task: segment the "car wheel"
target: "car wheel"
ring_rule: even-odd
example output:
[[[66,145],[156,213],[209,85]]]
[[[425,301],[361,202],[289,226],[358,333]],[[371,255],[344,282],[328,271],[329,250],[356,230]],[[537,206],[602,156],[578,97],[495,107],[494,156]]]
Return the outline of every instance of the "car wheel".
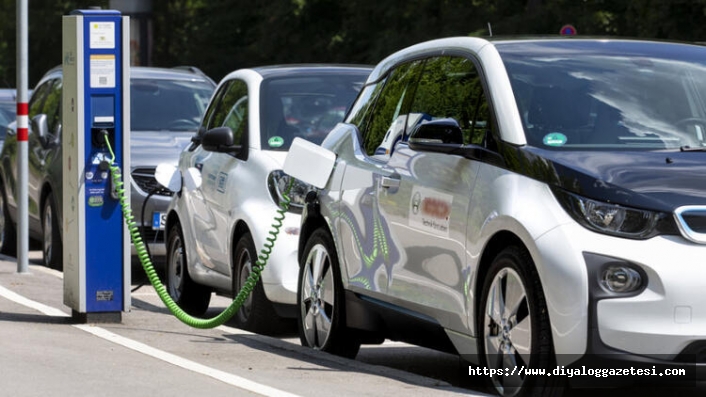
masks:
[[[185,251],[183,234],[180,226],[177,222],[170,230],[168,235],[167,250],[166,282],[168,293],[180,308],[190,315],[195,316],[202,316],[207,311],[211,297],[211,289],[205,286],[196,283],[191,279],[188,270],[186,249]]]
[[[546,304],[537,272],[527,251],[518,247],[509,247],[502,251],[494,260],[489,269],[482,291],[481,310],[479,314],[478,324],[482,327],[479,342],[479,350],[481,354],[481,364],[488,369],[518,369],[517,373],[497,375],[488,378],[494,391],[502,396],[547,395],[562,395],[563,389],[558,377],[538,377],[526,376],[524,372],[520,373],[522,368],[543,369],[551,371],[555,362],[549,321]]]
[[[284,324],[275,311],[265,294],[261,278],[259,279],[254,288],[243,303],[235,316],[234,321],[237,327],[242,329],[261,334],[272,335],[278,333]],[[257,252],[252,237],[250,233],[245,233],[239,240],[234,249],[234,260],[233,285],[234,297],[238,294],[252,273],[253,266],[257,260]]]
[[[307,242],[302,257],[303,261],[300,265],[297,300],[298,312],[298,326],[300,338],[302,345],[341,356],[353,358],[357,355],[361,343],[357,337],[346,325],[346,312],[344,295],[339,264],[332,238],[326,229],[318,229],[311,236]]]
[[[58,270],[63,270],[63,254],[61,236],[59,230],[60,224],[59,224],[55,201],[51,192],[46,198],[42,214],[43,240],[42,246],[43,250],[43,259],[44,265],[50,268]]]
[[[11,256],[16,256],[17,250],[17,246],[16,231],[9,215],[9,212],[5,198],[5,194],[4,185],[0,184],[0,253]]]

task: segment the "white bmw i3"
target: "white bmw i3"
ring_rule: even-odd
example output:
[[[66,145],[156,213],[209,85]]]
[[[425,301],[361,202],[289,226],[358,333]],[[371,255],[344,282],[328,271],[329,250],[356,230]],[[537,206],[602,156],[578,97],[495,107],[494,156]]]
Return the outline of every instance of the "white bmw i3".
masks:
[[[588,382],[598,380],[605,370],[645,366],[643,376],[629,379],[640,382],[660,380],[661,370],[685,370],[682,380],[693,381],[706,357],[706,46],[648,41],[579,39],[489,40],[465,37],[435,40],[401,50],[378,63],[346,118],[317,149],[295,142],[289,156],[305,154],[318,171],[315,178],[295,162],[284,167],[287,173],[319,188],[307,196],[300,235],[299,324],[301,343],[307,346],[353,358],[362,343],[378,343],[387,338],[458,353],[483,370],[496,392],[503,395],[545,394],[559,391],[575,368],[588,368]],[[526,370],[552,372],[555,376],[534,376]],[[390,140],[392,131],[401,138]]]

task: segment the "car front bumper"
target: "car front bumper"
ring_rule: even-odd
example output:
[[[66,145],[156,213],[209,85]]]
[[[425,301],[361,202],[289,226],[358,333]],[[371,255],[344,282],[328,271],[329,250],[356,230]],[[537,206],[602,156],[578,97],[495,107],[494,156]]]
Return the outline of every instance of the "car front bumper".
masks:
[[[638,355],[643,360],[652,360],[669,362],[698,361],[706,362],[706,292],[706,246],[690,242],[679,236],[660,236],[645,240],[631,240],[594,233],[573,222],[556,227],[536,240],[537,265],[544,289],[553,329],[555,350],[559,364],[569,364],[581,357],[609,353],[614,360],[616,354],[624,354],[626,359]],[[608,291],[602,287],[600,279],[605,267],[622,263],[640,270],[645,286],[635,292],[622,294]]]

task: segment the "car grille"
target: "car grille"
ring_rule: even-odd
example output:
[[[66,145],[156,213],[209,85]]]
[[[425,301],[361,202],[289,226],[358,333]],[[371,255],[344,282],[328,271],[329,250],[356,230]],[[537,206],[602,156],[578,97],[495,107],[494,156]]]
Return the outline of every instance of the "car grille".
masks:
[[[139,227],[140,236],[142,236],[144,242],[149,244],[158,243],[164,243],[165,234],[163,230],[156,230],[149,227]]]
[[[680,231],[685,238],[697,243],[706,244],[706,206],[685,206],[675,209],[675,217]]]
[[[139,188],[139,189],[148,194],[154,191],[154,194],[165,196],[172,196],[173,192],[162,186],[158,183],[154,177],[155,172],[155,168],[136,168],[131,172],[132,179]]]

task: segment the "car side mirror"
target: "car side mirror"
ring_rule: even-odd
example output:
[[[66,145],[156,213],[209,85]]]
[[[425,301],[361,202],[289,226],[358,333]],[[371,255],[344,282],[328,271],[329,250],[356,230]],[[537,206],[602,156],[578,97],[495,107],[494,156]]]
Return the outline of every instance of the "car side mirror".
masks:
[[[201,139],[201,144],[205,150],[215,152],[226,153],[231,154],[240,159],[245,160],[247,159],[247,145],[235,144],[235,140],[233,132],[230,127],[224,127],[217,127],[209,130],[204,133]]]
[[[413,130],[408,140],[408,145],[410,149],[417,151],[443,153],[457,155],[473,160],[481,161],[490,163],[501,166],[504,162],[502,156],[498,153],[478,145],[471,144],[467,145],[463,145],[463,133],[458,124],[454,119],[441,119],[437,120],[433,120],[418,126]]]
[[[413,129],[408,140],[408,144],[411,149],[418,151],[427,151],[447,153],[459,148],[463,145],[463,133],[457,121],[451,118],[444,118],[430,121],[420,124]]]
[[[32,118],[32,130],[36,133],[42,144],[45,144],[48,136],[48,127],[47,118],[46,114],[38,114]]]

